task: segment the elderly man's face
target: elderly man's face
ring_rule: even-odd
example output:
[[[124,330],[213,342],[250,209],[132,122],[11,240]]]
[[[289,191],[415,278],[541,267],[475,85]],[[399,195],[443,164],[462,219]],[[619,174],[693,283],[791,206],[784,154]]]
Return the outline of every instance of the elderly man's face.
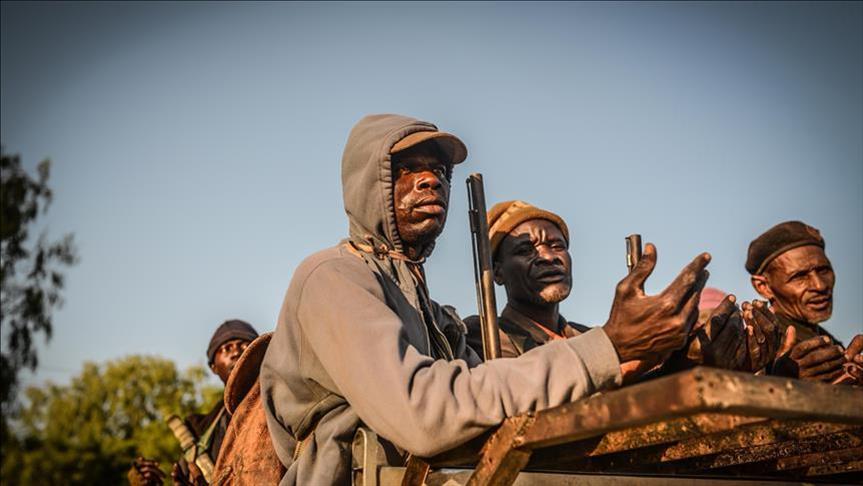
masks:
[[[494,270],[496,282],[505,286],[509,300],[541,305],[558,303],[569,295],[571,288],[571,258],[564,235],[558,226],[548,220],[534,219],[522,223],[512,230],[502,241],[497,251]]]
[[[832,313],[832,293],[835,281],[835,276],[830,262],[822,248],[810,245],[796,248],[782,254],[770,263],[762,276],[753,276],[752,281],[757,291],[771,302],[776,311],[797,320],[815,324],[829,319]]]
[[[233,339],[221,345],[216,352],[214,357],[213,362],[210,366],[212,371],[217,374],[223,383],[226,383],[231,372],[244,351],[251,342],[241,339]]]
[[[427,144],[422,144],[393,157],[392,169],[393,173],[393,194],[396,224],[400,238],[407,246],[420,249],[433,242],[442,231],[446,220],[450,189],[450,185],[448,177],[451,172],[451,166],[439,158],[435,151],[429,149]]]

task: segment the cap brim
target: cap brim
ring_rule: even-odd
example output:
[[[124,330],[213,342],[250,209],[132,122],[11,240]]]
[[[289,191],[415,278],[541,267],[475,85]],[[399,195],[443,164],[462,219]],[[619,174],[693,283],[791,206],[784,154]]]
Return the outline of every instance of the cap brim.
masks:
[[[464,143],[457,137],[447,132],[433,131],[418,131],[410,134],[401,139],[391,148],[390,153],[395,154],[429,141],[434,141],[438,146],[449,158],[449,162],[454,165],[463,162],[467,156],[467,149]]]

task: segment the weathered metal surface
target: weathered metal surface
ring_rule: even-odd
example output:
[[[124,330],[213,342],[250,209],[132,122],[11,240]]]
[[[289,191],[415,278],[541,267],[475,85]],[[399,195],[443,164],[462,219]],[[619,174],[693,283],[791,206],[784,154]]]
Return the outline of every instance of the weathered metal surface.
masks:
[[[824,466],[828,466],[837,464],[850,463],[858,460],[863,459],[863,447],[856,447],[847,449],[832,451],[824,453],[817,453],[807,454],[783,458],[776,462],[776,470],[790,470],[813,467]]]
[[[526,432],[524,446],[534,448],[543,447],[586,438],[613,431],[700,413],[715,412],[738,415],[843,422],[863,425],[863,408],[859,405],[863,399],[863,391],[845,386],[836,386],[770,377],[757,377],[752,375],[707,368],[696,369],[599,395],[576,402],[536,413],[534,425]]]
[[[855,476],[861,469],[863,435],[863,389],[752,375],[707,368],[696,369],[603,394],[527,416],[509,418],[496,431],[428,461],[432,467],[478,463],[467,484],[512,484],[521,469],[612,474],[661,474],[665,480],[672,476],[689,475],[735,478],[763,478],[803,480],[817,482],[823,480],[860,481]],[[428,477],[429,482],[436,475],[434,471]]]
[[[666,477],[574,474],[531,472],[522,471],[512,484],[516,486],[764,486],[765,482],[761,480],[702,478],[681,477],[677,478]],[[471,470],[444,469],[431,472],[426,481],[426,486],[460,486],[466,483],[472,472]],[[382,467],[380,481],[380,486],[397,486],[401,484],[405,468],[395,467]],[[769,486],[796,486],[809,485],[812,481],[779,480],[769,482]]]
[[[856,484],[863,483],[863,460],[858,460],[846,463],[812,467],[806,472],[806,476],[811,479],[818,476],[836,475],[841,473],[845,473],[849,474],[847,477],[849,484],[853,479]],[[854,474],[854,476],[849,475]]]
[[[507,420],[491,437],[484,446],[481,452],[481,458],[473,473],[466,484],[472,486],[511,484],[522,469],[529,462],[532,450],[520,448],[524,435],[525,430],[529,429],[533,421],[533,416],[529,414]]]

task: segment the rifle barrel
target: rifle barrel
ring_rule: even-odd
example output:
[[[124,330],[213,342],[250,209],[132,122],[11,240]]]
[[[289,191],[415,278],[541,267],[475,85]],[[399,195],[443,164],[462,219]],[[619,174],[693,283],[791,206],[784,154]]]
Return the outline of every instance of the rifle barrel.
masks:
[[[468,191],[469,207],[469,218],[472,237],[473,256],[479,315],[481,326],[484,360],[500,358],[501,354],[492,265],[492,258],[488,230],[487,215],[482,174],[474,173],[469,176],[466,181]]]

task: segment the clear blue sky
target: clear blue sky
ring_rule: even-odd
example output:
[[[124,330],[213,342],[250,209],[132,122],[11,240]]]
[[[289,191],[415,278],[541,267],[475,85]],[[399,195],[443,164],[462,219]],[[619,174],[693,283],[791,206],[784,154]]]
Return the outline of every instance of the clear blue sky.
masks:
[[[50,156],[55,202],[44,220],[52,236],[74,231],[82,261],[67,273],[66,306],[55,315],[53,339],[40,347],[42,368],[26,382],[67,381],[87,359],[99,362],[133,353],[155,353],[184,365],[202,364],[210,333],[226,318],[245,318],[262,331],[272,329],[294,268],[308,254],[335,243],[347,233],[338,172],[343,144],[352,125],[366,113],[395,112],[426,119],[462,137],[470,150],[468,161],[457,169],[448,226],[427,268],[433,297],[469,315],[476,309],[463,179],[472,170],[485,173],[489,203],[517,197],[560,213],[571,226],[575,286],[561,312],[571,320],[598,325],[606,319],[615,284],[625,273],[623,236],[636,231],[658,245],[659,265],[648,287],[657,292],[700,250],[713,253],[710,285],[754,298],[743,264],[748,241],[775,223],[799,218],[821,229],[838,275],[834,315],[827,328],[846,341],[863,330],[863,6],[859,3],[578,3],[323,3],[206,4],[140,3],[2,3],[2,140],[7,152],[20,153],[29,168]]]

